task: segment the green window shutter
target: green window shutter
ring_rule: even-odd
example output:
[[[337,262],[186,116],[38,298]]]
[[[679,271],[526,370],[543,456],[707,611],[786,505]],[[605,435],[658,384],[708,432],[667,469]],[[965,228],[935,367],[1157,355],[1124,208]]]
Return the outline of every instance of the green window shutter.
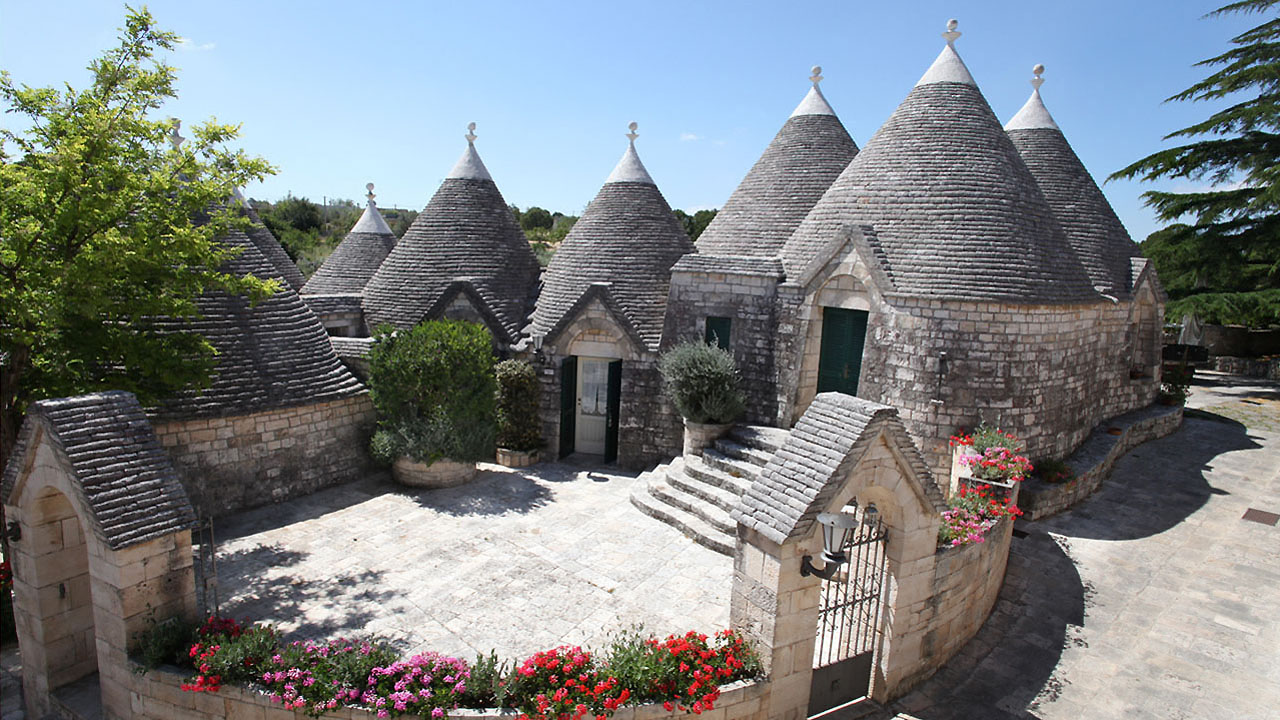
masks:
[[[561,364],[561,384],[560,421],[559,457],[563,458],[573,453],[575,448],[577,379],[577,356],[571,356],[564,359]]]
[[[731,318],[725,317],[708,316],[706,319],[706,326],[704,339],[705,343],[714,344],[727,351],[730,350],[731,328]]]

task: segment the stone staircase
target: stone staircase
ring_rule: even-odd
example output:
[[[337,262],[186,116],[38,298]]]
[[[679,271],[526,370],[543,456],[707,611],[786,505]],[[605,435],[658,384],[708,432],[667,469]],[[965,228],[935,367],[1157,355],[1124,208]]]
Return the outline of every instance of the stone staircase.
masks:
[[[733,555],[737,525],[730,517],[732,509],[754,481],[767,461],[784,441],[788,434],[786,430],[761,426],[738,425],[701,454],[678,457],[641,475],[631,491],[631,502],[641,511],[678,529],[697,542],[725,555]]]

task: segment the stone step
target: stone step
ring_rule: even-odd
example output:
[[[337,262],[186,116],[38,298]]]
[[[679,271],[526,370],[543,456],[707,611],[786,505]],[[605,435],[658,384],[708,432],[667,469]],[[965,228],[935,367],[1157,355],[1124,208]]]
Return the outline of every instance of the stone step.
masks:
[[[714,445],[715,449],[721,453],[733,458],[746,461],[760,468],[764,467],[767,462],[772,456],[773,452],[740,443],[726,437],[717,440]]]
[[[658,500],[650,491],[650,482],[659,481],[666,470],[662,466],[641,476],[632,488],[630,498],[633,505],[642,512],[679,530],[692,540],[721,554],[728,556],[733,556],[735,541],[734,536],[716,528],[703,519],[681,509]]]
[[[737,425],[727,434],[731,439],[741,444],[758,448],[766,451],[772,454],[780,448],[790,433],[785,429],[766,426],[752,425]]]
[[[716,451],[708,449],[701,457],[694,456],[683,458],[684,472],[695,480],[720,487],[733,492],[739,498],[747,491],[758,475],[759,468],[746,462],[729,458]]]
[[[682,463],[673,462],[666,472],[666,478],[669,485],[691,495],[695,496],[726,513],[730,513],[740,500],[742,493],[734,488],[723,486],[717,483],[704,481],[700,476],[696,476],[689,471],[690,467]]]
[[[729,516],[729,512],[700,497],[671,484],[666,476],[662,475],[651,480],[648,486],[649,494],[656,499],[699,519],[726,535],[735,532],[735,525]]]

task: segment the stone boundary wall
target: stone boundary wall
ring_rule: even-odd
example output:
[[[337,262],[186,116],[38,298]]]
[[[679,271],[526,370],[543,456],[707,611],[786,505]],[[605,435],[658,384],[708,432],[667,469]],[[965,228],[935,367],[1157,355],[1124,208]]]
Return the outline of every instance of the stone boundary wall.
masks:
[[[1259,359],[1253,358],[1220,356],[1212,359],[1211,364],[1213,370],[1225,373],[1257,378],[1280,380],[1280,357],[1265,358]]]
[[[307,717],[301,710],[286,710],[265,693],[242,686],[227,685],[215,693],[199,693],[180,690],[184,677],[177,668],[160,668],[134,675],[130,697],[133,717],[158,720],[301,720]],[[698,716],[706,720],[764,720],[769,683],[747,681],[725,686],[715,708]],[[694,717],[678,710],[666,712],[661,703],[622,707],[611,716],[615,720],[657,720]],[[448,717],[458,720],[514,720],[520,712],[510,709],[459,709],[448,712]],[[376,712],[351,707],[340,707],[324,714],[325,720],[375,720]],[[141,667],[131,662],[133,670],[140,671]]]
[[[1232,325],[1227,326],[1207,324],[1203,326],[1203,343],[1212,356],[1256,357],[1273,354],[1280,354],[1280,328],[1262,329],[1250,329],[1244,326]]]
[[[1144,371],[1144,377],[1130,379],[1132,334],[1129,303],[1064,306],[1024,306],[895,298],[889,304],[871,312],[859,395],[897,408],[939,479],[947,478],[950,464],[948,437],[961,428],[971,429],[983,421],[1010,429],[1025,440],[1032,458],[1066,456],[1088,437],[1089,429],[1104,419],[1150,404],[1159,392],[1158,357]],[[939,390],[939,352],[948,352],[948,365]]]
[[[1065,461],[1076,475],[1072,481],[1060,484],[1050,484],[1033,477],[1023,482],[1020,487],[1019,506],[1028,520],[1038,520],[1065,510],[1096,491],[1111,473],[1116,461],[1131,449],[1145,442],[1170,435],[1182,424],[1183,406],[1152,405],[1103,422],[1096,427],[1086,442]],[[1121,432],[1117,435],[1109,431],[1117,427]]]
[[[366,451],[375,416],[367,393],[333,401],[272,410],[252,414],[155,423],[155,433],[169,453],[194,506],[202,516],[218,516],[303,495],[359,478],[374,469]]]
[[[772,425],[777,419],[777,373],[774,343],[777,332],[777,306],[775,299],[778,286],[778,278],[761,274],[688,272],[673,271],[663,335],[665,345],[694,340],[700,342],[705,338],[707,316],[731,318],[730,348],[741,377],[740,385],[747,404],[743,422]]]
[[[955,547],[939,548],[935,554],[932,584],[926,596],[909,610],[914,615],[919,612],[921,650],[918,663],[908,669],[897,687],[897,693],[904,693],[916,684],[930,676],[976,635],[994,607],[1003,584],[1014,524],[1010,518],[1003,518],[987,532],[983,542]]]

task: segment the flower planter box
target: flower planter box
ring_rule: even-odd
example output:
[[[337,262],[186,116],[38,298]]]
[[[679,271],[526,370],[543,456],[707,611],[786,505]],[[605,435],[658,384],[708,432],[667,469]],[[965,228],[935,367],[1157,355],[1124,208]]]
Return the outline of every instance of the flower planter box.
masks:
[[[503,466],[511,468],[521,468],[530,466],[539,462],[539,450],[536,449],[532,450],[522,451],[505,448],[497,448],[496,453],[496,462]]]
[[[684,424],[683,449],[683,455],[701,455],[703,450],[725,434],[733,427],[732,423],[719,424],[703,423],[696,423],[685,419]]]
[[[392,475],[401,484],[412,487],[437,489],[458,486],[472,480],[478,472],[475,462],[465,463],[444,459],[428,464],[417,462],[407,457],[401,457],[392,465]]]

